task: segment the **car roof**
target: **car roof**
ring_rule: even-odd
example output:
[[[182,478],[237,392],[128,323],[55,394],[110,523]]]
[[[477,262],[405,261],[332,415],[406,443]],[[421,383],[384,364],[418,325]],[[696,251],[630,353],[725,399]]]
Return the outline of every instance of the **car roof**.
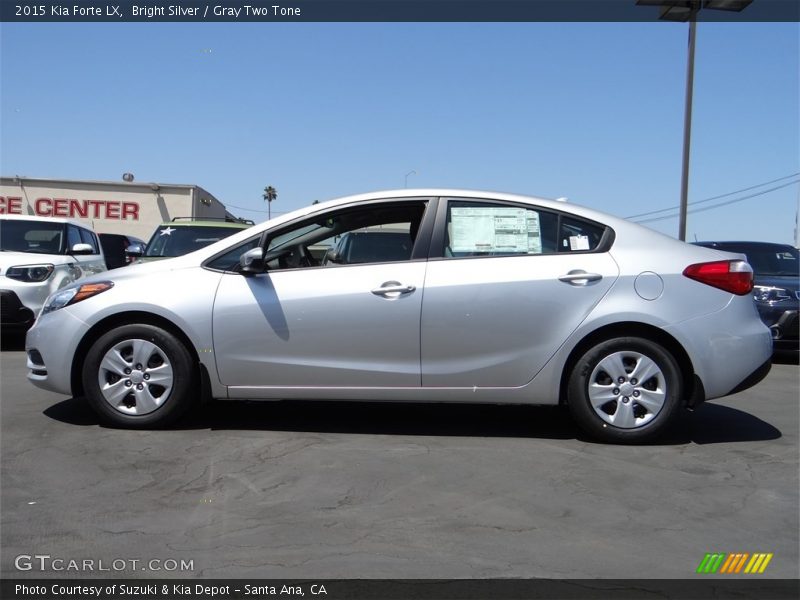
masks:
[[[29,215],[3,214],[0,215],[0,219],[5,220],[33,221],[40,222],[52,222],[64,224],[71,224],[91,231],[91,227],[72,219],[56,217],[46,217]]]
[[[253,223],[248,223],[225,221],[189,220],[181,220],[177,221],[170,221],[161,223],[158,227],[225,227],[239,229],[245,229],[251,227]]]
[[[693,242],[693,244],[706,247],[724,249],[728,248],[739,249],[765,249],[763,250],[794,248],[790,244],[786,244],[770,242],[752,241],[702,241],[698,242]]]
[[[404,189],[384,190],[342,197],[304,207],[272,219],[276,224],[282,221],[287,221],[300,216],[304,213],[309,215],[322,210],[336,207],[340,205],[364,203],[376,200],[399,200],[417,198],[423,199],[432,197],[490,201],[495,200],[524,203],[529,204],[533,203],[542,208],[548,208],[555,211],[567,211],[577,216],[609,224],[630,223],[621,218],[571,202],[566,202],[535,196],[484,190],[473,190],[453,188],[430,188]]]

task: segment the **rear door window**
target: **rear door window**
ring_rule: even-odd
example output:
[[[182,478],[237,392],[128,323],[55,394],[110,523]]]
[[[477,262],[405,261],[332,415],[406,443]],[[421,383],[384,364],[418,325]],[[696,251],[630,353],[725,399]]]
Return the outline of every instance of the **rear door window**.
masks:
[[[450,257],[520,255],[540,254],[555,251],[554,237],[558,219],[555,214],[518,206],[476,202],[454,201],[449,203],[446,228],[445,245],[445,256]]]
[[[448,201],[447,213],[443,238],[442,257],[449,258],[532,255],[584,252],[591,252],[599,249],[607,228],[603,225],[552,210],[498,201],[479,201],[453,199]]]
[[[599,245],[605,231],[604,227],[579,219],[562,215],[560,219],[559,252],[568,252],[591,251],[596,249]]]

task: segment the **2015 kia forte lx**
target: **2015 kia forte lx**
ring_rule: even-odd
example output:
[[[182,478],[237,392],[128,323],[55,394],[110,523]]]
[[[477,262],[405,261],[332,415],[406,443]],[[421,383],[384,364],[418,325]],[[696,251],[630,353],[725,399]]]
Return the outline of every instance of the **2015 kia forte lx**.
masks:
[[[51,295],[26,340],[30,381],[47,390],[85,397],[104,422],[119,427],[159,427],[175,421],[198,399],[315,399],[501,403],[566,404],[581,428],[597,439],[619,442],[648,441],[663,431],[684,407],[737,392],[757,382],[770,369],[771,335],[759,318],[752,298],[752,270],[742,256],[685,244],[637,225],[586,208],[518,195],[450,190],[406,190],[349,197],[311,206],[258,225],[182,257],[85,278]]]

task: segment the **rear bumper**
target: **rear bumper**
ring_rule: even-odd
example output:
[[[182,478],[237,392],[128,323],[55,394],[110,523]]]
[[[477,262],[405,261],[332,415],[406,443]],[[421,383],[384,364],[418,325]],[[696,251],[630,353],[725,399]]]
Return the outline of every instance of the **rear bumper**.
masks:
[[[762,373],[766,375],[773,352],[772,337],[769,330],[757,315],[754,304],[749,297],[736,297],[721,311],[692,319],[664,328],[684,346],[694,369],[694,373],[701,382],[702,388],[696,383],[687,403],[691,406],[698,404],[701,398],[708,400],[723,397],[755,384],[759,379],[755,374]]]
[[[771,370],[772,362],[770,358],[768,360],[740,382],[729,394],[735,394],[750,388],[752,387],[764,379]]]

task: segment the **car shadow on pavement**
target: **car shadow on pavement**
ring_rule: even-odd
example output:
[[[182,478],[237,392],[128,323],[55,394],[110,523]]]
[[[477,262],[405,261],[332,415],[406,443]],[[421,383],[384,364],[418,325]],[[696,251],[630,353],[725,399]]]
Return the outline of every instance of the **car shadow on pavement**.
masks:
[[[321,401],[235,402],[220,401],[201,405],[173,426],[171,430],[253,430],[395,435],[458,436],[483,437],[538,437],[550,439],[574,439],[579,433],[567,410],[562,407],[505,406],[488,405]],[[98,418],[83,400],[73,398],[50,406],[43,413],[51,419],[78,426],[98,425]]]
[[[319,401],[287,401],[283,402],[215,402],[200,406],[170,429],[175,430],[249,430],[388,435],[541,438],[546,439],[575,439],[592,442],[577,428],[566,407],[460,404],[443,404]],[[781,432],[770,424],[746,412],[728,406],[706,403],[692,413],[685,414],[665,437],[646,445],[683,445],[774,440],[781,437]],[[82,399],[68,399],[45,409],[44,414],[54,420],[78,426],[98,426],[98,418]]]
[[[773,364],[797,365],[800,364],[800,352],[777,352],[773,355],[772,360]]]
[[[3,332],[0,336],[0,350],[5,351],[23,351],[25,348],[25,340],[26,332],[13,331],[11,332]]]
[[[673,429],[660,443],[665,444],[675,444],[694,443],[698,445],[720,443],[762,441],[774,440],[782,437],[782,432],[769,423],[747,412],[731,407],[706,401],[690,413],[684,414]]]

